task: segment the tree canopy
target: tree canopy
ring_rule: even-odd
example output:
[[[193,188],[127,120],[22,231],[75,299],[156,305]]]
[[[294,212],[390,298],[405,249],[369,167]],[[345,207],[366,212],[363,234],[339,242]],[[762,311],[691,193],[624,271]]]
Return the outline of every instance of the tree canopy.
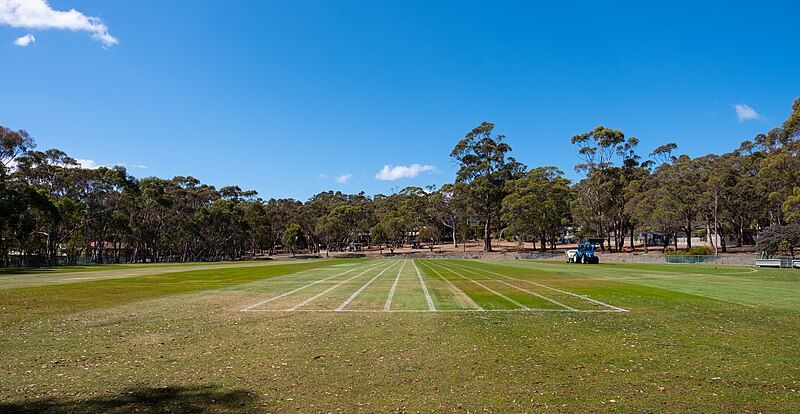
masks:
[[[640,141],[618,129],[601,126],[571,137],[581,161],[575,166],[580,178],[571,183],[558,168],[550,166],[525,167],[512,156],[512,148],[491,122],[483,122],[457,141],[450,155],[459,167],[454,181],[438,187],[407,187],[388,195],[348,194],[336,191],[321,192],[307,200],[265,198],[234,185],[217,188],[190,176],[136,178],[123,167],[87,169],[60,149],[39,150],[28,132],[0,126],[0,263],[5,266],[119,262],[221,260],[303,250],[311,252],[344,250],[355,243],[395,249],[416,242],[427,244],[450,243],[455,246],[467,239],[481,239],[485,250],[492,251],[492,238],[502,237],[537,244],[539,249],[552,248],[569,234],[606,240],[604,246],[616,251],[633,248],[637,241],[658,234],[664,249],[669,239],[676,248],[679,234],[690,248],[694,236],[706,237],[717,250],[726,251],[728,241],[753,243],[757,239],[765,252],[792,251],[799,245],[795,227],[800,223],[800,99],[796,99],[789,116],[779,126],[745,141],[728,153],[692,157],[681,153],[673,141],[655,147],[646,158],[640,155]]]

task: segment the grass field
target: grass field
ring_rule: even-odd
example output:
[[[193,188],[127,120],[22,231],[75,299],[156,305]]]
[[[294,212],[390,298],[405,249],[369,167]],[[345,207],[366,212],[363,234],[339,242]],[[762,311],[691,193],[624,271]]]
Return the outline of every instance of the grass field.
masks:
[[[383,259],[330,260],[201,265],[122,266],[0,275],[0,412],[127,412],[131,411],[212,412],[406,412],[429,411],[462,412],[585,412],[589,411],[652,412],[800,412],[800,271],[700,265],[570,265],[552,262]]]

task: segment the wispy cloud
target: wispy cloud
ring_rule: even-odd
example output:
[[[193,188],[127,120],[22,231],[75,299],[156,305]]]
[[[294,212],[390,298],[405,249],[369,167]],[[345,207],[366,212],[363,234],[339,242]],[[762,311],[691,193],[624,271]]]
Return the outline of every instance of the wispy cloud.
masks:
[[[436,172],[436,167],[429,165],[422,165],[415,163],[407,166],[403,165],[393,166],[388,164],[383,167],[375,176],[376,179],[384,181],[392,181],[403,178],[412,178],[416,177],[421,173],[425,173]]]
[[[62,11],[52,9],[46,0],[0,0],[0,24],[16,28],[23,28],[40,30],[55,29],[88,32],[92,38],[102,43],[106,48],[118,44],[118,40],[110,34],[107,26],[100,18],[88,16],[74,9]]]
[[[324,180],[328,178],[327,174],[323,173],[320,173],[319,176],[320,179]]]
[[[344,184],[348,182],[353,176],[353,174],[349,173],[345,173],[334,178],[336,182],[340,184]]]
[[[735,110],[737,118],[739,122],[743,122],[751,120],[758,120],[763,117],[753,108],[746,104],[742,103],[740,104],[734,104],[733,106]]]
[[[25,35],[20,37],[15,40],[14,42],[15,46],[26,47],[34,43],[36,40],[35,36],[31,34],[27,34]]]

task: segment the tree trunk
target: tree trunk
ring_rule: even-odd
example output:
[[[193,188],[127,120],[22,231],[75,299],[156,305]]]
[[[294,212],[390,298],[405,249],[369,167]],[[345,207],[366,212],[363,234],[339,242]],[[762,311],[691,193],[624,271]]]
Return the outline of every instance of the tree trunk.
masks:
[[[484,252],[492,252],[491,239],[491,213],[487,214],[485,223],[484,234]]]
[[[743,236],[743,224],[741,220],[738,226],[738,239],[736,245],[736,247],[742,247],[743,240],[742,242]]]
[[[691,220],[688,220],[687,223],[686,233],[686,237],[687,243],[686,248],[687,252],[692,247],[691,242],[691,236],[692,234],[691,227],[692,229]]]
[[[635,252],[634,235],[634,227],[632,224],[630,227],[630,240],[631,252]]]

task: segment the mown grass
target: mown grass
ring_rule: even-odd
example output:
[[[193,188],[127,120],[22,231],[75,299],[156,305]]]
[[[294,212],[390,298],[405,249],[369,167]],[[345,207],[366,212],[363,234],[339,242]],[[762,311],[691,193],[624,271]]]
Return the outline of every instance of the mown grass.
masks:
[[[42,274],[74,273],[115,270],[153,268],[177,266],[184,267],[202,266],[210,264],[222,264],[243,263],[245,262],[203,262],[181,263],[173,263],[166,262],[162,263],[142,263],[120,264],[98,264],[86,265],[29,267],[16,267],[0,268],[0,281],[3,275],[8,275],[31,274],[31,275]]]
[[[800,351],[800,319],[792,301],[776,301],[763,294],[742,298],[736,283],[744,283],[748,290],[771,289],[775,283],[800,296],[800,283],[759,274],[725,279],[735,302],[687,292],[686,283],[714,286],[728,269],[682,272],[673,267],[636,269],[626,265],[574,266],[550,263],[476,261],[416,262],[425,274],[433,267],[483,304],[494,303],[485,291],[439,266],[479,279],[457,268],[483,269],[584,294],[630,310],[626,313],[480,312],[452,313],[246,313],[239,310],[267,296],[270,279],[256,279],[250,267],[214,279],[214,271],[180,280],[165,274],[158,294],[119,302],[105,302],[77,313],[70,301],[35,318],[14,317],[0,326],[0,411],[45,409],[52,412],[108,412],[122,405],[122,411],[337,412],[606,412],[798,412],[800,408]],[[37,299],[27,309],[13,307],[0,295],[0,305],[7,314],[25,314],[50,305]],[[396,272],[374,282],[376,304]],[[113,284],[98,284],[94,293],[102,295],[116,289]],[[31,289],[28,298],[49,297],[52,291]],[[415,276],[407,265],[402,274],[411,290]],[[131,291],[148,290],[147,282],[127,285]],[[240,284],[259,285],[260,289],[233,289]],[[320,268],[327,276],[342,271]],[[650,285],[660,279],[671,284]]]
[[[0,290],[0,301],[2,312],[0,316],[0,323],[10,323],[22,320],[32,320],[53,315],[107,307],[169,295],[186,293],[203,290],[218,289],[268,278],[286,275],[316,268],[351,262],[357,259],[298,262],[249,267],[191,270],[191,264],[182,271],[142,276],[54,285],[38,286]],[[109,270],[116,270],[118,266],[111,266]]]

